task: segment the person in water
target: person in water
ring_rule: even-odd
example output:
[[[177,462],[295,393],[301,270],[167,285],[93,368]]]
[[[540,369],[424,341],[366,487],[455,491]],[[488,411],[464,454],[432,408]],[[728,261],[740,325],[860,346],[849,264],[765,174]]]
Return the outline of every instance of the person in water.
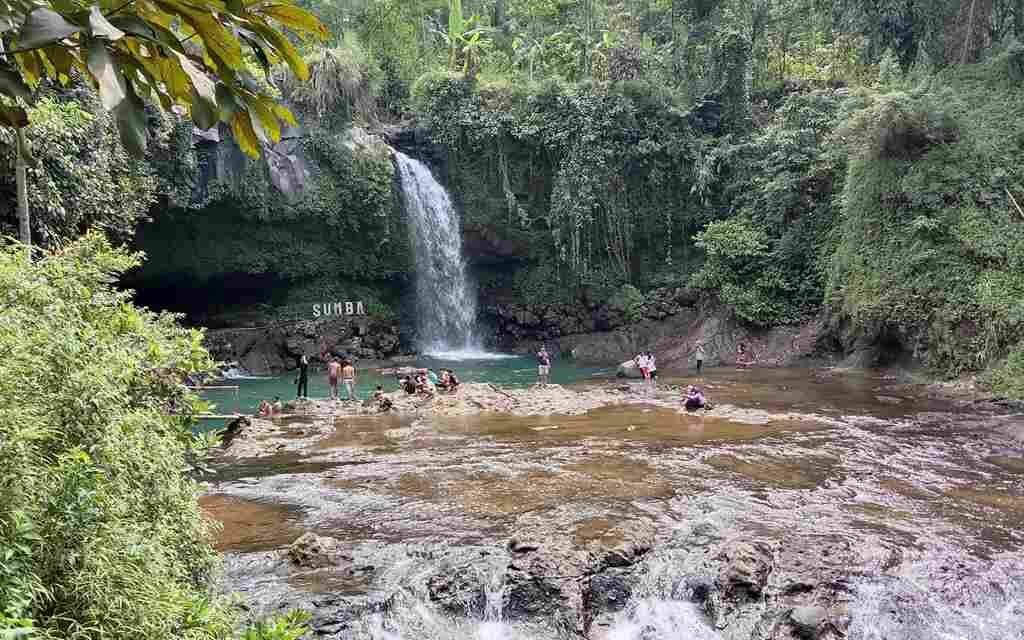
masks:
[[[346,401],[351,401],[357,399],[355,388],[356,378],[356,371],[350,360],[345,360],[344,364],[341,370],[342,383],[346,391]]]
[[[296,399],[304,399],[308,397],[308,375],[309,363],[307,355],[302,355],[299,360],[298,373],[295,383],[297,386]]]
[[[262,400],[259,405],[257,415],[263,418],[271,417],[273,413],[273,408],[271,403],[266,400]]]
[[[696,370],[698,373],[702,371],[703,362],[705,358],[706,354],[702,341],[696,344],[695,359],[696,357]]]
[[[339,400],[338,384],[341,371],[341,365],[336,358],[331,357],[327,367],[327,378],[330,389],[330,400]]]
[[[689,385],[686,390],[686,394],[684,402],[684,408],[689,411],[694,411],[700,409],[710,409],[714,407],[707,399],[701,390],[693,385]]]
[[[550,382],[550,373],[551,359],[546,349],[546,345],[542,345],[537,354],[538,370],[538,385],[545,386]]]
[[[275,396],[273,403],[271,405],[271,416],[280,415],[283,411],[283,404],[279,396]]]

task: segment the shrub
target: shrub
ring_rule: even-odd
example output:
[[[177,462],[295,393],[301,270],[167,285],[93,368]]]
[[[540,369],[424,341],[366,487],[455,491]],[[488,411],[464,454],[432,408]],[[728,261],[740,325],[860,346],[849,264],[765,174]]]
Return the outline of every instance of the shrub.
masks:
[[[138,257],[114,250],[99,234],[90,234],[61,252],[29,265],[16,245],[0,249],[0,298],[4,308],[0,324],[0,478],[0,637],[31,627],[38,638],[177,639],[224,638],[231,634],[233,620],[225,608],[211,599],[207,583],[218,562],[210,543],[211,523],[203,518],[196,500],[196,484],[182,473],[191,438],[189,415],[197,405],[179,382],[186,373],[209,368],[211,363],[198,331],[182,329],[171,316],[151,314],[132,305],[127,295],[111,286],[115,277],[138,262]]]

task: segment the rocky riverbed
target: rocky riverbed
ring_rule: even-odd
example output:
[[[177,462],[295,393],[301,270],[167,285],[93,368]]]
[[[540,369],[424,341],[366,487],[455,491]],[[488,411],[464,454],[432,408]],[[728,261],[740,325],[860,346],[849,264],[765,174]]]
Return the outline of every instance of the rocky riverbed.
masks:
[[[827,376],[804,370],[712,372],[701,381],[717,402],[714,412],[680,412],[674,379],[656,391],[634,382],[517,391],[465,384],[460,397],[415,400],[384,416],[353,404],[301,403],[275,422],[255,421],[222,454],[202,502],[225,525],[219,545],[227,553],[224,588],[242,593],[252,615],[301,606],[312,612],[313,638],[542,640],[771,639],[999,640],[1022,637],[1024,618],[1024,423],[1005,408],[930,400],[917,389],[871,375]]]

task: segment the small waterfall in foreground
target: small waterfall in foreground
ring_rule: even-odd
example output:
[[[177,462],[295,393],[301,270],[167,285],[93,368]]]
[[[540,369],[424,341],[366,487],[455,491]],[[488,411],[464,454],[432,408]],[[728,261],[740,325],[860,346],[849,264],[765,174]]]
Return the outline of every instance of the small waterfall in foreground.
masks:
[[[419,350],[434,355],[456,352],[480,352],[480,345],[475,335],[476,313],[476,296],[468,281],[462,247],[460,221],[447,193],[423,163],[395,151],[394,156],[400,179],[404,203],[410,219],[411,240],[415,263],[416,307]]]

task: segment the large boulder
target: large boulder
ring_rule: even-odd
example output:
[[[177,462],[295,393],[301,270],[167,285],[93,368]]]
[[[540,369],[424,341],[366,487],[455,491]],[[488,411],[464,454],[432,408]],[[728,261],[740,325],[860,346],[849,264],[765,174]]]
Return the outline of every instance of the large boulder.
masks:
[[[634,360],[628,360],[618,365],[616,375],[617,377],[632,378],[637,379],[642,377],[642,374],[639,368],[636,364]]]
[[[311,532],[307,532],[293,542],[289,547],[287,553],[292,563],[300,567],[314,569],[335,566],[346,557],[340,552],[340,542],[333,538],[317,535]]]

